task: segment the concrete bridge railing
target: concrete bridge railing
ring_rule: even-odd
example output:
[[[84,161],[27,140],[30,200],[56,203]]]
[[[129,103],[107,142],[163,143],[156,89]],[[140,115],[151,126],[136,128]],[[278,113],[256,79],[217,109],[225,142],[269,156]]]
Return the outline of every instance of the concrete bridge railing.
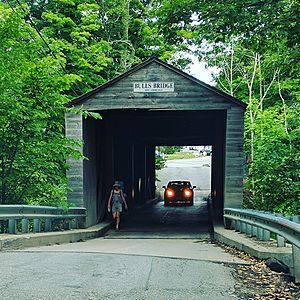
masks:
[[[224,208],[224,224],[226,229],[234,229],[251,237],[255,237],[261,241],[267,241],[271,239],[272,234],[276,237],[277,243],[277,247],[284,247],[288,245],[292,247],[293,275],[295,278],[296,282],[300,282],[300,227],[299,216],[296,216],[289,218],[281,216],[283,215],[247,209],[242,209]]]
[[[59,221],[64,224],[67,224],[68,228],[67,229],[83,228],[85,223],[86,209],[81,207],[75,207],[69,208],[66,212],[64,209],[56,207],[41,206],[21,205],[0,205],[0,221],[7,221],[7,229],[8,233],[13,234],[20,232],[21,233],[27,233],[31,231],[36,233],[41,231],[48,232],[55,230],[54,226],[55,220]]]

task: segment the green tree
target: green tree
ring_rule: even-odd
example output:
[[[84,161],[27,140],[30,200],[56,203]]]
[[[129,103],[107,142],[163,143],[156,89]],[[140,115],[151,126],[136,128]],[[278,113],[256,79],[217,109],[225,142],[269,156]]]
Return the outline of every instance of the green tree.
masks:
[[[180,47],[167,42],[159,32],[156,14],[158,8],[152,1],[134,0],[56,0],[49,1],[42,0],[28,0],[30,15],[33,21],[44,36],[53,52],[65,65],[68,73],[79,75],[82,81],[72,88],[79,94],[87,91],[126,71],[134,65],[154,55],[164,60],[172,59],[185,63],[180,57],[176,59],[174,55]]]
[[[24,11],[18,8],[14,10],[0,3],[0,78],[0,189],[0,203],[25,203],[66,206],[66,193],[67,189],[65,173],[66,167],[66,158],[70,155],[77,156],[81,155],[73,150],[71,143],[65,139],[63,123],[64,113],[64,104],[69,100],[63,95],[76,80],[78,76],[63,73],[59,61],[48,55],[44,54],[42,42],[34,31],[24,20]]]

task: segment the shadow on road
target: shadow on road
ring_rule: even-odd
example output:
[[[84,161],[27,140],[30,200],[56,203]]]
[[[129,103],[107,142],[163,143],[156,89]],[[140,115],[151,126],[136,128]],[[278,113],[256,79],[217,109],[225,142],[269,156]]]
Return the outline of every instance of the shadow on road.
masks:
[[[111,230],[106,238],[186,238],[209,239],[212,230],[212,226],[206,200],[201,197],[196,197],[194,206],[171,206],[165,207],[162,201],[155,204],[146,205],[146,207],[123,213],[121,224],[121,228],[119,231]]]

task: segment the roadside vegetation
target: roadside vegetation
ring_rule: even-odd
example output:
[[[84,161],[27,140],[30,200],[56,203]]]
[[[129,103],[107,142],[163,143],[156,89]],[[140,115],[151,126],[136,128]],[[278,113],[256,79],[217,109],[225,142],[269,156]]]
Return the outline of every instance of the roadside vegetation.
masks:
[[[192,53],[209,66],[218,70],[214,75],[216,87],[248,104],[245,117],[245,141],[244,146],[246,155],[245,194],[245,206],[253,208],[281,212],[287,214],[300,214],[300,101],[299,85],[300,53],[299,49],[300,31],[299,25],[300,5],[298,1],[289,0],[267,1],[250,0],[240,1],[202,0],[156,0],[152,1],[130,0],[105,1],[99,0],[30,0],[14,1],[6,0],[0,4],[0,194],[0,203],[26,203],[56,205],[66,205],[67,188],[65,175],[67,157],[80,158],[73,144],[64,138],[64,105],[70,100],[102,84],[127,70],[136,64],[154,55],[186,71],[190,60],[182,53]]]
[[[177,152],[173,154],[169,154],[165,156],[166,160],[184,159],[189,159],[197,157],[196,154],[189,152]]]

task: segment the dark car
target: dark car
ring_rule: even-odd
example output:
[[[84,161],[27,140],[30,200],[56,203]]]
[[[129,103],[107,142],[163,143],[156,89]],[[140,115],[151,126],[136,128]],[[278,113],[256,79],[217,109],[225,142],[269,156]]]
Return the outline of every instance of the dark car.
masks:
[[[167,185],[162,187],[165,189],[164,194],[164,205],[166,206],[170,204],[184,204],[193,205],[194,201],[194,188],[196,188],[196,186],[192,186],[191,182],[189,181],[170,181]]]
[[[210,148],[203,148],[205,149],[201,149],[199,152],[200,155],[203,156],[208,156],[212,155],[212,149]]]

